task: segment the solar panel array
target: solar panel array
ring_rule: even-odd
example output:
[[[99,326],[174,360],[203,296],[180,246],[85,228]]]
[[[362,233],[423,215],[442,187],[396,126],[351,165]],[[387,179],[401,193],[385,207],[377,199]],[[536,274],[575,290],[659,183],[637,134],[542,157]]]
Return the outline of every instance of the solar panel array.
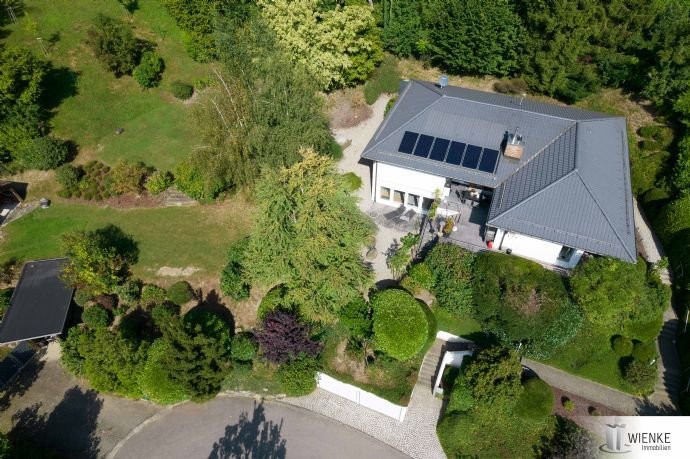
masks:
[[[417,133],[409,131],[405,131],[399,148],[399,152],[467,168],[493,174],[495,171],[499,156],[498,150],[478,146]]]

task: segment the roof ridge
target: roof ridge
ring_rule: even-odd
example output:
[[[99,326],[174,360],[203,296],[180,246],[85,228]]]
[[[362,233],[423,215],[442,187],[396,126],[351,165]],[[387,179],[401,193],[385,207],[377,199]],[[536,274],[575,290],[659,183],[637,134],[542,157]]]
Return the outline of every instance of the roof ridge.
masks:
[[[573,127],[577,128],[577,121],[573,121],[573,124],[569,126],[560,133],[538,151],[534,154],[521,165],[501,183],[507,182],[512,176],[516,174],[533,161],[544,153],[546,149],[552,145],[558,140],[563,137],[565,133],[572,129]]]
[[[613,232],[626,253],[633,259],[637,259],[637,253],[631,253],[613,224],[612,223],[596,198],[594,194],[590,189],[583,177],[580,175],[579,171],[576,166],[573,172],[575,173],[583,185],[588,194],[589,194],[606,221],[610,228]]]

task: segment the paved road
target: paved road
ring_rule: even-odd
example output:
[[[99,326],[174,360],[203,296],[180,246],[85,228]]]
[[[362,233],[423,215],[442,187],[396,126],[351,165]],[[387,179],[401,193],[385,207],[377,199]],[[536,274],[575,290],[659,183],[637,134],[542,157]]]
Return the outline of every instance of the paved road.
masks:
[[[249,399],[220,397],[204,404],[184,404],[161,414],[117,447],[110,455],[115,458],[144,458],[151,459],[252,457],[257,458],[314,458],[335,457],[363,459],[368,458],[403,458],[407,456],[367,435],[332,420],[300,408],[277,402],[265,402],[261,404]]]

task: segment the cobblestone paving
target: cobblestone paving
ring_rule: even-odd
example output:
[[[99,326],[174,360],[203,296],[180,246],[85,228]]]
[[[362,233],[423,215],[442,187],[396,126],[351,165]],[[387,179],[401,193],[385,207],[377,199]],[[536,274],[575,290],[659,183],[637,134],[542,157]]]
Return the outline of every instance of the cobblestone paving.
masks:
[[[426,459],[446,458],[436,434],[436,427],[443,402],[433,396],[431,378],[426,376],[434,373],[438,364],[443,341],[437,340],[426,355],[420,373],[422,375],[415,385],[404,421],[400,422],[333,394],[319,389],[306,397],[284,399],[283,402],[297,405],[327,416],[366,433],[390,445],[413,458]]]

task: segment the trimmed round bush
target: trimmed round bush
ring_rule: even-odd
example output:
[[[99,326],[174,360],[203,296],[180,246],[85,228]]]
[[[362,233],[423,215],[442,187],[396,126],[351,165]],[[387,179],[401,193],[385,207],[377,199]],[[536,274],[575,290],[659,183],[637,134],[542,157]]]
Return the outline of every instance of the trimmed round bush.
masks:
[[[628,356],[632,353],[633,349],[633,345],[632,340],[624,336],[619,335],[612,338],[612,350],[618,355],[623,357]]]
[[[294,360],[289,361],[280,366],[277,372],[277,377],[281,384],[283,391],[289,396],[300,396],[307,395],[316,389],[316,373],[318,369],[318,364],[315,358],[308,357],[300,357]]]
[[[196,298],[193,290],[189,283],[185,281],[180,281],[170,286],[167,291],[167,296],[170,301],[176,305],[181,306]]]
[[[362,180],[359,176],[352,172],[349,172],[342,175],[343,185],[346,191],[351,192],[356,191],[361,188],[362,184]]]
[[[103,306],[96,304],[86,308],[82,314],[82,320],[87,327],[94,329],[98,328],[107,327],[110,323],[111,318],[109,313]]]
[[[553,408],[554,400],[554,396],[550,386],[540,379],[535,377],[529,379],[522,384],[524,389],[519,397],[515,409],[515,413],[519,416],[528,419],[532,419],[536,420],[545,418],[550,415]]]
[[[635,341],[633,345],[632,356],[633,358],[642,362],[649,362],[657,357],[656,345],[655,341],[651,341],[645,342]]]
[[[134,70],[132,74],[135,81],[143,88],[151,88],[157,86],[159,84],[164,67],[164,63],[162,58],[154,52],[150,51],[146,51],[142,55],[139,65]]]
[[[419,302],[406,291],[399,289],[387,289],[374,294],[371,301],[374,323],[374,333],[376,345],[379,350],[398,360],[406,360],[417,354],[425,344],[428,334],[429,326],[426,316]]]
[[[622,372],[624,380],[633,386],[639,394],[644,394],[649,392],[653,389],[657,374],[657,366],[646,361],[642,361],[635,359],[631,359],[624,367]]]
[[[235,336],[232,342],[231,356],[234,361],[241,362],[251,362],[254,358],[257,350],[257,346],[251,335],[247,333],[242,333]]]
[[[169,373],[164,363],[166,354],[170,353],[171,351],[162,339],[157,339],[150,347],[148,351],[148,357],[139,376],[138,382],[144,398],[160,404],[173,404],[186,400],[190,397],[181,386],[170,378]]]
[[[183,100],[187,100],[193,95],[194,91],[194,86],[188,83],[177,80],[171,84],[171,94],[178,99]]]

